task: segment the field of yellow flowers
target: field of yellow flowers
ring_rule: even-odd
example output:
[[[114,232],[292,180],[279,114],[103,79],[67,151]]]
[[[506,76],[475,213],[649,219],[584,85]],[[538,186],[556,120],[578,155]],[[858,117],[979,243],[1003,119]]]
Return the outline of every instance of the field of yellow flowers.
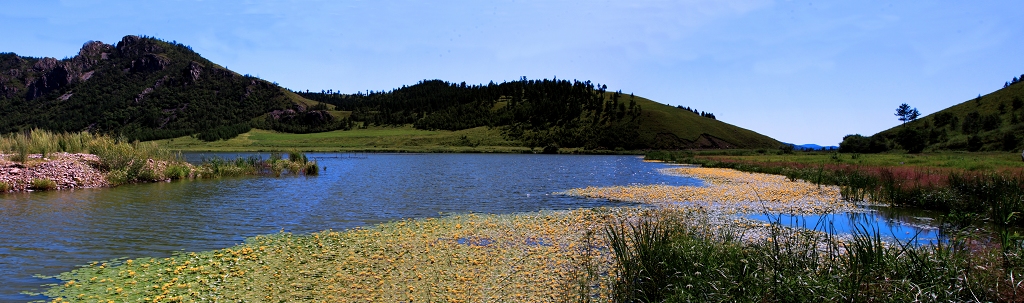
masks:
[[[610,255],[601,235],[603,226],[618,218],[641,215],[649,210],[634,208],[600,208],[507,215],[468,215],[400,221],[344,231],[328,231],[305,235],[279,234],[255,237],[238,246],[221,250],[183,254],[167,258],[146,258],[93,264],[59,276],[63,283],[45,293],[57,302],[70,301],[107,302],[257,301],[356,302],[457,302],[510,301],[531,302],[556,301],[579,281],[580,270],[577,266],[586,260],[610,279]],[[598,298],[608,290],[607,279],[585,281]]]
[[[726,213],[766,213],[817,214],[856,211],[855,204],[840,199],[840,188],[833,186],[816,185],[802,180],[789,180],[783,176],[742,172],[730,169],[691,167],[683,167],[664,169],[663,173],[692,177],[704,180],[707,186],[697,187],[690,186],[644,185],[601,187],[591,187],[566,191],[568,195],[650,204],[672,203],[677,205],[719,210]]]
[[[735,212],[770,210],[819,213],[854,207],[839,200],[837,189],[787,180],[783,177],[744,173],[730,170],[683,167],[664,171],[704,179],[708,185],[704,187],[642,186],[575,189],[564,194],[648,203],[679,202],[658,207],[615,207],[500,215],[466,214],[439,218],[411,219],[342,231],[327,231],[305,235],[283,233],[254,237],[237,246],[219,250],[181,254],[166,258],[145,258],[94,263],[56,277],[63,282],[44,293],[55,302],[237,302],[533,302],[559,302],[581,293],[598,301],[607,301],[616,276],[613,257],[604,234],[607,226],[666,216],[695,225],[714,225],[707,230],[717,230],[725,225],[739,226],[735,220],[707,220],[707,208]]]

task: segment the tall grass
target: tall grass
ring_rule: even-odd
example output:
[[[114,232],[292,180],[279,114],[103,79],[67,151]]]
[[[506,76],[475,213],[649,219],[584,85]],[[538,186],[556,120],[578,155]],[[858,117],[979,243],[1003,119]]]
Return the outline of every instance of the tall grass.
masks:
[[[640,220],[642,221],[609,226],[606,233],[615,257],[618,275],[614,289],[614,299],[618,302],[908,302],[990,301],[1009,302],[1024,300],[1021,282],[1024,265],[1019,244],[1002,247],[970,245],[962,239],[946,239],[935,245],[919,246],[912,240],[890,244],[883,241],[876,227],[862,223],[845,242],[837,241],[837,234],[784,228],[776,221],[761,231],[768,237],[762,241],[742,241],[730,233],[718,233],[696,225],[677,224],[678,220]]]
[[[293,162],[302,163],[300,164],[305,164],[308,160],[305,154],[301,152],[297,151],[289,151],[288,154],[288,159]]]
[[[30,188],[36,190],[52,190],[57,189],[57,185],[55,181],[47,179],[33,179],[30,184]]]
[[[176,160],[170,152],[159,148],[154,142],[126,142],[103,136],[96,136],[86,144],[87,151],[99,157],[101,169],[108,171],[108,181],[115,185],[138,182],[150,182],[164,179],[155,169],[153,161],[172,161]]]
[[[57,133],[38,129],[30,131],[10,134],[0,137],[0,152],[8,152],[13,153],[11,160],[19,162],[28,162],[30,154],[38,154],[43,158],[58,152],[95,154],[99,159],[99,163],[94,163],[98,168],[107,172],[107,179],[113,185],[145,181],[153,181],[162,179],[160,173],[154,170],[151,160],[162,161],[171,161],[175,160],[172,154],[151,142],[132,142],[103,135],[92,134],[87,132],[69,133]]]
[[[66,152],[73,153],[88,152],[88,144],[100,136],[91,134],[87,132],[69,133],[56,133],[44,130],[37,130],[8,134],[0,137],[0,151],[7,152],[15,152],[27,154],[40,154],[44,156],[54,152]]]

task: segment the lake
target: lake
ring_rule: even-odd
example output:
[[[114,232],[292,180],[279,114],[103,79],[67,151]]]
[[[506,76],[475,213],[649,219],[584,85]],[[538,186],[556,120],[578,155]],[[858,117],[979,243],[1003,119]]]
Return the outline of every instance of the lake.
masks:
[[[42,284],[58,281],[33,277],[37,275],[50,276],[71,270],[79,265],[116,258],[163,257],[181,251],[204,251],[234,246],[250,236],[280,232],[306,233],[330,229],[338,230],[407,218],[435,217],[453,213],[509,213],[582,208],[628,204],[550,194],[577,187],[639,184],[702,185],[701,180],[661,174],[657,171],[667,164],[643,162],[639,156],[523,155],[519,154],[337,154],[309,153],[309,157],[317,161],[323,170],[318,177],[252,177],[131,185],[114,188],[28,193],[0,194],[0,289],[0,302],[15,302],[45,299],[21,294],[25,291],[39,292]],[[215,156],[230,158],[252,154],[197,154],[184,155],[190,162]]]
[[[322,170],[319,176],[251,177],[130,185],[113,188],[27,193],[0,194],[0,261],[0,302],[22,302],[46,298],[21,294],[26,291],[40,292],[43,284],[59,281],[34,277],[38,275],[51,276],[90,262],[116,258],[165,257],[177,252],[221,249],[238,244],[248,237],[279,232],[307,233],[331,229],[338,230],[407,218],[426,218],[458,213],[510,213],[628,205],[632,204],[551,194],[572,188],[640,184],[661,184],[681,186],[703,186],[702,180],[659,173],[669,164],[643,162],[639,156],[528,155],[522,154],[365,154],[309,153],[309,157],[319,163]],[[779,222],[785,225],[812,228],[824,222],[832,222],[828,229],[847,234],[858,224],[868,224],[884,237],[891,236],[902,241],[916,238],[926,243],[939,237],[933,218],[938,214],[916,211],[905,212],[873,206],[864,213],[805,216],[750,214],[748,218]],[[267,158],[270,154],[238,153],[193,153],[183,155],[191,163],[214,157],[230,159],[255,155]]]

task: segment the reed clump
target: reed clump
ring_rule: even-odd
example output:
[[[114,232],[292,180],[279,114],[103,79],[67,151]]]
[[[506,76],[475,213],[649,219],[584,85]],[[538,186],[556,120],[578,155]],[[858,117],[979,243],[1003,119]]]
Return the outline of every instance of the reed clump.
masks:
[[[35,129],[30,131],[8,134],[0,137],[0,151],[12,151],[22,154],[41,154],[44,158],[49,154],[55,152],[60,152],[77,153],[88,152],[88,144],[99,136],[86,132],[68,133],[59,133]]]
[[[178,162],[170,152],[161,149],[154,142],[127,142],[104,136],[93,136],[92,140],[85,143],[86,151],[96,155],[100,160],[99,167],[108,172],[108,181],[113,185],[141,182],[149,182],[163,180],[161,173],[156,170],[156,162]]]
[[[288,159],[293,162],[304,164],[308,161],[308,160],[305,154],[301,152],[297,151],[289,151],[288,154]]]
[[[0,181],[0,193],[9,191],[13,188],[12,185],[6,182]]]
[[[202,163],[195,169],[194,173],[201,177],[223,177],[249,175],[266,175],[278,177],[284,175],[318,175],[319,171],[319,167],[316,161],[310,161],[304,154],[290,155],[287,160],[280,153],[272,153],[268,159],[264,160],[257,156],[252,156],[244,158],[238,158],[234,160],[227,160],[216,157],[207,159],[203,159]]]
[[[30,188],[34,190],[39,190],[44,191],[49,190],[53,190],[57,189],[57,185],[55,181],[47,179],[33,179],[31,182]]]
[[[1024,266],[1020,242],[1005,246],[980,246],[961,239],[947,238],[931,245],[917,245],[916,241],[889,243],[883,241],[877,229],[865,223],[856,228],[851,236],[841,240],[836,234],[784,228],[776,221],[765,228],[766,238],[762,241],[744,241],[730,233],[710,233],[705,229],[663,220],[643,220],[632,223],[612,224],[606,230],[606,236],[614,253],[617,276],[613,288],[614,301],[619,302],[873,302],[900,302],[923,301],[936,302],[975,301],[1015,302],[1024,299],[1024,288],[1020,283]]]

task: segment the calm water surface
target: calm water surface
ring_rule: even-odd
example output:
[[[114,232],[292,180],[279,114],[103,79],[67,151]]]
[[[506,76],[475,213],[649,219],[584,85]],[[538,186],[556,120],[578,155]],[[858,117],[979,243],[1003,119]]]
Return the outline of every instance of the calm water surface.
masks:
[[[554,195],[549,193],[580,187],[643,184],[701,185],[700,180],[660,174],[656,171],[666,164],[642,162],[637,156],[501,155],[467,154],[310,154],[325,170],[316,177],[240,178],[134,185],[105,189],[8,194],[0,197],[0,302],[28,301],[43,298],[19,294],[24,291],[41,291],[40,285],[57,281],[37,278],[33,275],[53,275],[74,269],[76,265],[122,257],[165,257],[177,251],[198,251],[224,248],[240,243],[247,237],[281,231],[306,233],[330,229],[343,229],[405,218],[435,217],[447,213],[508,213],[606,206],[611,202]],[[187,159],[196,160],[215,154],[187,154]],[[224,158],[237,157],[241,154],[220,154]]]
[[[806,228],[837,234],[850,234],[856,231],[870,235],[876,235],[887,241],[896,240],[903,243],[910,243],[919,245],[932,244],[942,241],[943,237],[939,227],[939,212],[909,209],[897,209],[879,206],[863,206],[863,212],[816,215],[762,214],[747,215],[748,218],[769,222],[777,222],[786,226]]]

